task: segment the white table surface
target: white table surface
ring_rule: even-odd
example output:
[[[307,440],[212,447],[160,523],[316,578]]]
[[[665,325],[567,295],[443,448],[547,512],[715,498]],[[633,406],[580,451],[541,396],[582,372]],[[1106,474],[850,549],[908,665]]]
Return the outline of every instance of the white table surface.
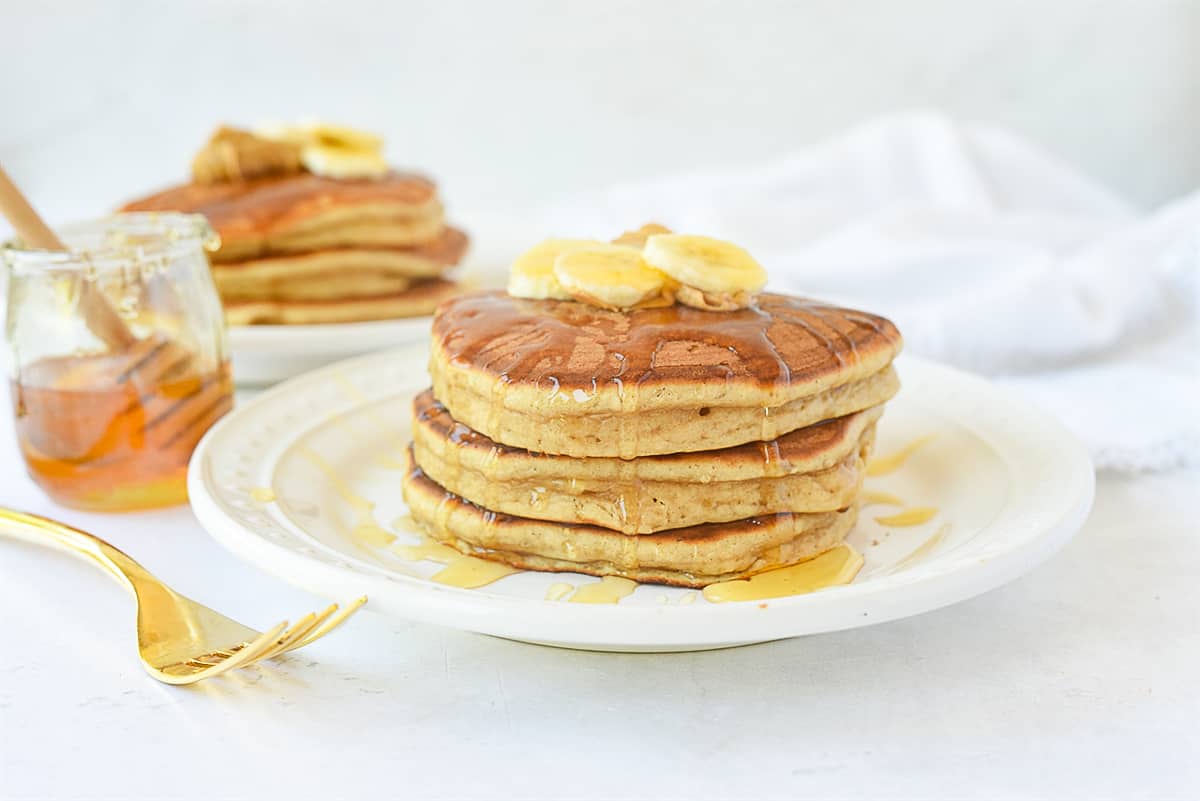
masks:
[[[13,541],[0,542],[0,797],[7,799],[428,798],[724,798],[1193,798],[1200,794],[1200,530],[1196,519],[1200,472],[1133,478],[1101,477],[1095,511],[1077,539],[1048,563],[1007,587],[943,611],[865,629],[718,652],[671,655],[612,655],[555,650],[360,614],[347,628],[285,661],[184,689],[160,685],[143,674],[135,658],[131,601],[107,576],[83,562]],[[122,516],[89,515],[56,508],[26,479],[7,424],[0,426],[0,503],[54,516],[112,539],[184,593],[260,628],[320,607],[324,601],[242,565],[207,538],[187,509]]]

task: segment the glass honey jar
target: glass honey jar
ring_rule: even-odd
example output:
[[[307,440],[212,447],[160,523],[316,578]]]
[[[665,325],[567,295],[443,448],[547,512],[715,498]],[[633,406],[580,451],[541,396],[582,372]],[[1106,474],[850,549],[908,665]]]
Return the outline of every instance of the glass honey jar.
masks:
[[[6,336],[10,355],[9,378],[18,442],[30,475],[56,502],[84,510],[117,511],[166,506],[186,501],[186,466],[196,444],[209,427],[232,407],[233,391],[222,313],[205,254],[219,243],[203,216],[179,214],[126,214],[58,230],[66,251],[28,249],[19,240],[4,244],[2,252],[7,274]]]

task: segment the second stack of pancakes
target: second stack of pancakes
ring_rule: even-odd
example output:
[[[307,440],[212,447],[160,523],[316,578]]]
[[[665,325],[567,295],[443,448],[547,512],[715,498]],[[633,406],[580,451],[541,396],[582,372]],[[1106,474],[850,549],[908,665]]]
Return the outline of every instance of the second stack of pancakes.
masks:
[[[422,176],[392,171],[377,177],[345,179],[320,176],[308,172],[218,183],[188,183],[127,204],[124,211],[173,210],[204,214],[222,240],[219,249],[211,255],[213,276],[230,324],[310,324],[361,321],[427,315],[457,288],[443,273],[461,259],[468,245],[464,232],[446,224],[435,183]]]
[[[434,316],[431,368],[433,386],[414,402],[414,441],[403,493],[413,516],[432,537],[469,554],[527,569],[621,576],[639,581],[698,587],[800,562],[839,544],[855,524],[858,496],[882,405],[899,387],[891,363],[902,343],[894,325],[881,317],[781,295],[762,294],[751,308],[717,314],[680,305],[616,313],[573,301],[519,299],[498,291],[451,299]]]

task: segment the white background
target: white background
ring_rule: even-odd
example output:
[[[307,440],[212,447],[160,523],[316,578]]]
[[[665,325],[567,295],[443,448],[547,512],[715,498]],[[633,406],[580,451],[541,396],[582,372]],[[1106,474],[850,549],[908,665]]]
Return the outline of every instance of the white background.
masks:
[[[749,164],[782,154],[889,111],[925,106],[1013,128],[1146,207],[1200,185],[1200,3],[1183,0],[973,0],[738,2],[651,0],[464,2],[236,2],[3,2],[0,50],[0,160],[56,221],[93,216],[135,195],[184,177],[192,154],[216,124],[313,115],[372,128],[387,135],[392,160],[442,178],[452,212],[460,217],[545,203],[562,193],[701,166]]]

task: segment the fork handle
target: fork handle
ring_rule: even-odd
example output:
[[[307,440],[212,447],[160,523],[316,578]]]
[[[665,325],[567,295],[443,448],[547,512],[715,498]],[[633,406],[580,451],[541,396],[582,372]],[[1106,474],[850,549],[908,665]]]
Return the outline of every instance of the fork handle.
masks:
[[[144,577],[152,578],[147,570],[118,548],[96,536],[53,520],[33,514],[0,507],[0,533],[34,544],[46,546],[84,559],[98,565],[129,590],[134,591],[134,580]]]

